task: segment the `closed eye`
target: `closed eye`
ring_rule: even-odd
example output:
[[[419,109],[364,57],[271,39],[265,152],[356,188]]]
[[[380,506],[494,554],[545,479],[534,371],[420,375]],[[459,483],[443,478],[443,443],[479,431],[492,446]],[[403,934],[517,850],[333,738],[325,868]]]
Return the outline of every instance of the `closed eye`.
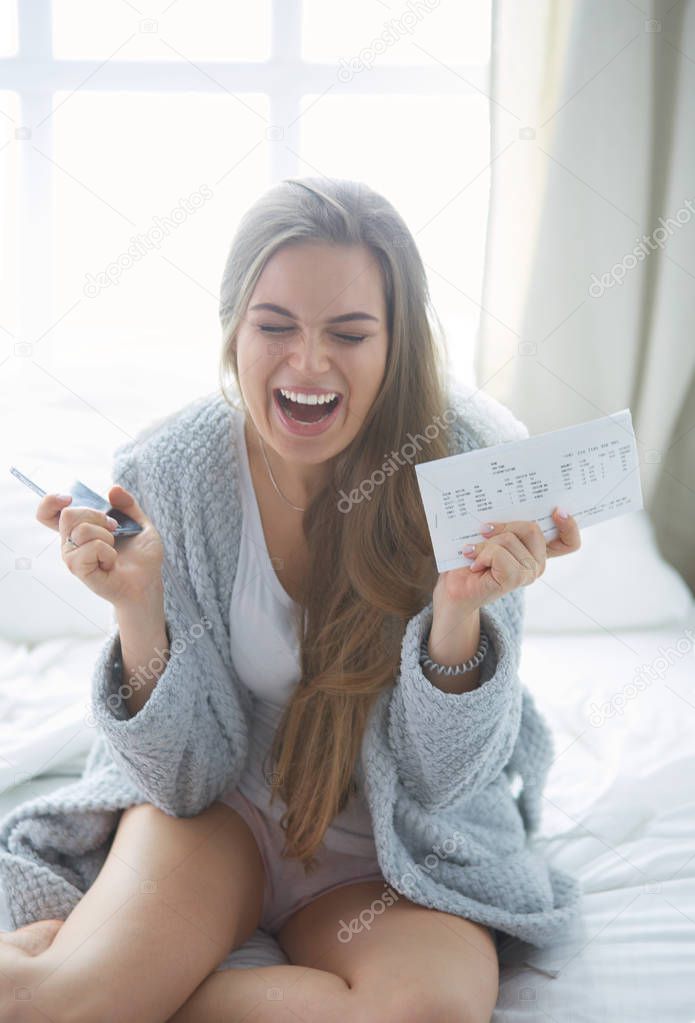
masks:
[[[275,334],[286,332],[292,329],[288,327],[282,327],[267,325],[262,325],[258,328],[263,332]],[[348,343],[358,343],[366,339],[366,335],[358,336],[342,334],[334,334],[334,336]]]

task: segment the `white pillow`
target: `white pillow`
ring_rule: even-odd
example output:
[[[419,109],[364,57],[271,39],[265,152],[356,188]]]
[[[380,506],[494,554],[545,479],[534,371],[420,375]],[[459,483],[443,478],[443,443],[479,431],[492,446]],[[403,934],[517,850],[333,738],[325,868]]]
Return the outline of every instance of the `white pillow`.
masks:
[[[581,530],[582,545],[579,551],[561,557],[548,559],[544,574],[525,589],[525,629],[531,632],[577,632],[607,629],[657,628],[691,621],[695,604],[690,589],[681,576],[659,553],[648,513],[642,509]]]

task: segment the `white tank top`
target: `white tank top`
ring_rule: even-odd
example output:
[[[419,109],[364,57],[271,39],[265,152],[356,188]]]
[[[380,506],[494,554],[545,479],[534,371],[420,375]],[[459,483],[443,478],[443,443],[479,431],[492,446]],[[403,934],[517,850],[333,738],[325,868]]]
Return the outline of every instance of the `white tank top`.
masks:
[[[230,607],[231,654],[239,679],[253,694],[253,713],[250,723],[249,754],[239,785],[240,792],[265,812],[278,821],[286,807],[278,794],[270,804],[270,782],[265,778],[263,760],[268,752],[283,709],[300,677],[298,624],[299,606],[284,590],[276,574],[267,547],[249,465],[244,428],[244,414],[236,412],[236,421],[239,474],[243,517],[239,556]],[[324,837],[324,844],[329,849],[365,856],[376,856],[370,811],[361,789],[349,802],[345,810],[335,816]],[[274,769],[269,757],[266,766],[269,772]]]

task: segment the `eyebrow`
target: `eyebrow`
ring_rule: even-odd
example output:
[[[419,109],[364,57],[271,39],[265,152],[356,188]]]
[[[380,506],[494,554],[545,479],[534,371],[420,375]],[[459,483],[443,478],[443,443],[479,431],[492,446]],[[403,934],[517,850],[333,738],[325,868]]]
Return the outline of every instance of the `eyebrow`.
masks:
[[[362,311],[357,311],[349,313],[342,314],[326,321],[326,323],[333,324],[346,322],[356,320],[372,320],[378,323],[379,321],[377,317]],[[251,307],[251,311],[256,310],[265,310],[277,313],[297,321],[297,317],[285,308],[271,303],[260,303]]]

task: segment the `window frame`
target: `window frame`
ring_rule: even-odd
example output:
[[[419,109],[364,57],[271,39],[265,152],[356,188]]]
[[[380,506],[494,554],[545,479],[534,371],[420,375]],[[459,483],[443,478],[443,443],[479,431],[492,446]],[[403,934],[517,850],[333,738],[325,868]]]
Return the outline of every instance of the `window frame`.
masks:
[[[19,119],[7,145],[32,146],[31,126],[42,126],[41,160],[20,154],[18,173],[18,296],[17,309],[18,339],[38,341],[71,311],[53,309],[52,244],[47,235],[53,222],[52,195],[53,175],[62,172],[54,162],[53,114],[57,108],[53,93],[67,90],[71,95],[83,88],[99,92],[216,92],[220,89],[243,98],[244,93],[265,93],[269,98],[270,121],[260,139],[271,143],[269,173],[271,182],[317,171],[301,157],[299,125],[303,95],[316,93],[319,98],[338,86],[341,94],[483,95],[489,101],[490,59],[483,64],[446,65],[435,60],[427,66],[409,64],[380,66],[377,60],[367,73],[357,73],[347,82],[338,82],[335,64],[307,61],[301,54],[302,0],[270,0],[270,56],[263,62],[192,61],[187,58],[164,63],[160,61],[79,60],[54,57],[52,50],[52,0],[16,0],[18,44],[14,55],[0,57],[0,90],[18,93]]]

